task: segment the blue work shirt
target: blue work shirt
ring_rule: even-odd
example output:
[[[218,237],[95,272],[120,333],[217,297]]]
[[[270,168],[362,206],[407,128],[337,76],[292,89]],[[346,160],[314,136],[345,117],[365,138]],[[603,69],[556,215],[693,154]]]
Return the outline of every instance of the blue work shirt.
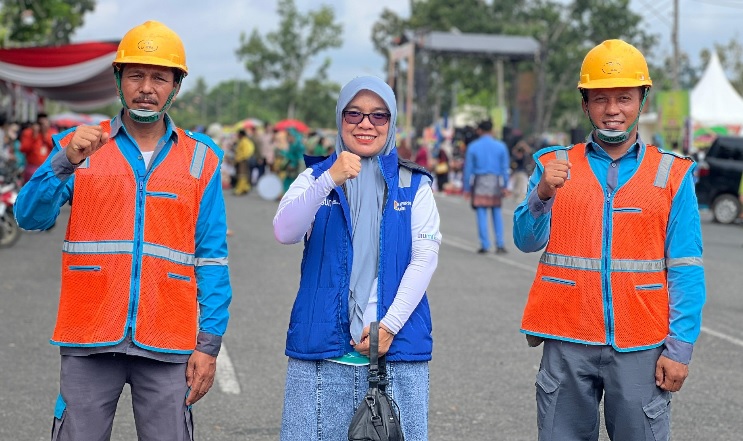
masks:
[[[494,139],[491,134],[485,134],[476,140],[470,143],[466,150],[463,177],[463,191],[466,193],[470,192],[472,177],[476,175],[493,174],[497,175],[501,177],[501,186],[505,188],[509,180],[509,171],[510,163],[508,150],[506,146],[502,141]]]

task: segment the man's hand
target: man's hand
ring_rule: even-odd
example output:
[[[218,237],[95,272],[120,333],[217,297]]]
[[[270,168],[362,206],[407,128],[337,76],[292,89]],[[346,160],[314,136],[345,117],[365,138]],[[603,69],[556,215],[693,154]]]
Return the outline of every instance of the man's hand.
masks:
[[[572,165],[566,160],[553,159],[545,165],[544,170],[537,188],[537,193],[539,198],[544,201],[554,197],[558,189],[564,186],[568,176],[568,173]]]
[[[349,179],[353,179],[358,176],[361,168],[361,161],[359,156],[347,151],[343,151],[338,156],[333,164],[328,171],[335,184],[339,186],[346,182]]]
[[[79,126],[74,133],[66,149],[66,155],[70,163],[74,164],[78,164],[90,156],[108,142],[109,138],[109,133],[103,131],[102,126]]]
[[[674,392],[679,391],[688,375],[688,366],[684,364],[672,360],[664,356],[660,356],[656,364],[656,370],[655,374],[656,380],[656,385],[662,389],[667,391]]]
[[[387,330],[384,326],[380,324],[379,329],[378,355],[381,356],[388,352],[394,338],[394,334]],[[352,339],[351,344],[356,351],[364,355],[369,356],[370,352],[370,341],[369,337],[370,327],[366,326],[362,331],[361,342],[355,343]]]
[[[204,396],[213,385],[216,368],[216,358],[204,353],[198,351],[194,351],[188,361],[186,372],[186,376],[187,384],[191,389],[189,394],[186,399],[186,405],[192,405]]]

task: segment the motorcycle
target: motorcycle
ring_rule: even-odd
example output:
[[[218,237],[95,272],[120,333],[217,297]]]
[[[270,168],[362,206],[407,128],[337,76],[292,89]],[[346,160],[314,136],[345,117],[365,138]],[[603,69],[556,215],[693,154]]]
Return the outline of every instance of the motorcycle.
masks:
[[[20,238],[21,234],[21,230],[16,221],[13,212],[13,208],[20,188],[19,175],[16,171],[5,173],[0,177],[0,248],[7,248],[13,246]]]

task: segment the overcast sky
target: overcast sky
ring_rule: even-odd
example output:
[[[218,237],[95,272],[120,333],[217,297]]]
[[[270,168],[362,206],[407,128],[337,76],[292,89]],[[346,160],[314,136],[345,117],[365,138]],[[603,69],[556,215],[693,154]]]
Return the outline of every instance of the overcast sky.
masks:
[[[249,79],[249,75],[235,55],[242,31],[249,35],[255,27],[263,35],[278,28],[278,18],[275,0],[163,0],[156,2],[144,0],[98,0],[95,12],[86,14],[84,26],[77,31],[73,38],[74,42],[101,40],[119,40],[130,27],[151,19],[163,22],[181,36],[186,48],[189,77],[183,85],[187,90],[197,77],[203,77],[210,87],[232,78]],[[296,0],[297,7],[302,12],[318,8],[319,3],[333,6],[337,21],[343,24],[343,47],[320,54],[331,58],[330,78],[341,85],[358,75],[370,74],[384,77],[384,59],[372,49],[371,28],[385,7],[404,17],[409,17],[409,0]],[[696,61],[702,48],[712,48],[713,43],[727,43],[732,38],[742,36],[738,30],[743,19],[743,0],[680,0],[680,49],[688,53]],[[644,15],[646,29],[661,35],[663,43],[658,55],[669,55],[671,51],[670,35],[673,0],[632,0],[631,7]]]

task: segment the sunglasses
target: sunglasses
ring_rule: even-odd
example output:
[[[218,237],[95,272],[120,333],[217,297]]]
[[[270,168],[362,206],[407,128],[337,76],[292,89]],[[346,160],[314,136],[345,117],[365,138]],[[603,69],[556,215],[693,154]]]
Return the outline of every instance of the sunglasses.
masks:
[[[368,117],[371,124],[375,126],[382,126],[388,123],[391,115],[390,113],[378,112],[367,113],[363,113],[358,111],[344,111],[342,112],[345,122],[349,124],[359,124],[363,121],[364,117]]]

